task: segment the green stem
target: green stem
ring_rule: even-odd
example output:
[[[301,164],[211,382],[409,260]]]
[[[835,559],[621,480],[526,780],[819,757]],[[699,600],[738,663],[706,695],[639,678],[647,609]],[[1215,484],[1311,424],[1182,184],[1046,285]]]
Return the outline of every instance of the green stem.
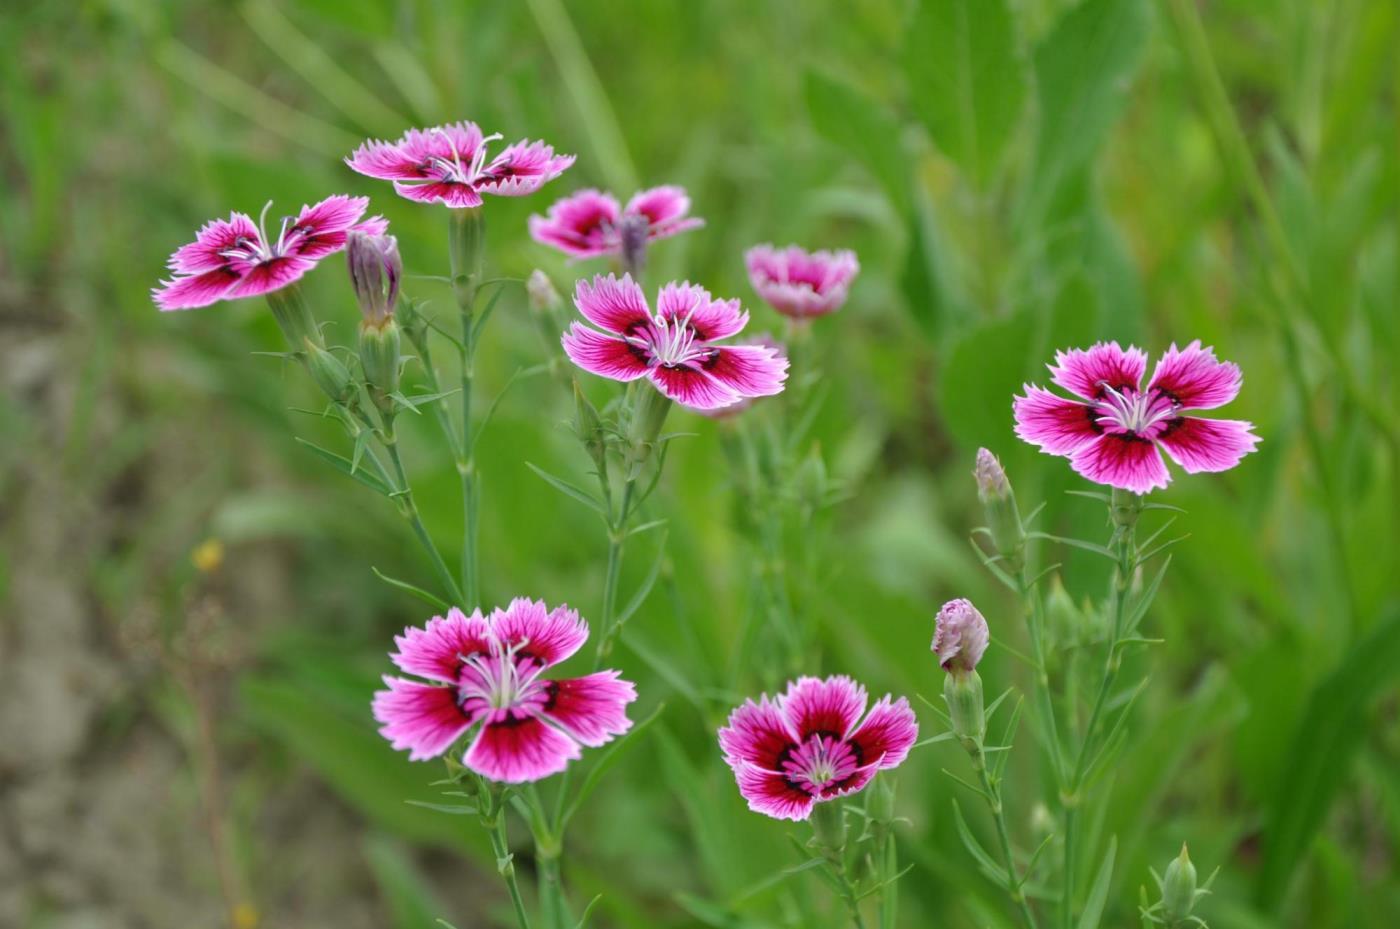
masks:
[[[515,912],[517,924],[522,929],[530,929],[530,922],[520,890],[506,836],[503,811],[497,811],[494,824],[488,830],[498,869],[506,882]]]
[[[887,829],[882,838],[879,853],[882,862],[881,879],[884,883],[879,900],[879,924],[882,929],[895,929],[898,909],[898,885],[894,878],[898,874],[897,847],[891,832]]]
[[[983,750],[979,743],[971,754],[973,766],[977,771],[988,800],[988,805],[996,826],[999,842],[1006,871],[1006,891],[1018,906],[1028,929],[1037,929],[1036,919],[1022,888],[1020,879],[1017,875],[1000,789],[1000,783],[994,781],[987,767]]]
[[[560,868],[560,855],[557,850],[539,854],[537,847],[537,866],[541,902],[548,929],[572,929],[572,919],[564,892]]]
[[[449,222],[449,251],[452,285],[461,320],[460,372],[461,406],[461,453],[456,462],[460,478],[463,503],[463,539],[461,559],[461,586],[465,593],[464,606],[469,609],[479,606],[478,564],[479,492],[472,424],[472,405],[476,344],[475,309],[476,297],[482,280],[483,224],[478,210],[452,210]]]
[[[629,477],[625,483],[618,513],[609,528],[609,537],[607,565],[603,598],[601,625],[603,632],[595,658],[595,668],[610,654],[619,633],[616,621],[616,603],[622,563],[625,537],[630,518],[630,510],[636,484],[636,477]]]
[[[1125,601],[1136,559],[1135,524],[1130,521],[1117,527],[1111,545],[1116,557],[1111,595],[1112,634],[1100,684],[1068,784],[1062,790],[1065,820],[1064,860],[1063,877],[1064,891],[1061,903],[1061,921],[1063,929],[1072,929],[1077,848],[1076,818],[1087,767],[1097,740],[1097,733],[1121,665],[1120,642],[1124,634]],[[1115,491],[1115,507],[1118,503],[1119,493]]]
[[[1044,616],[1042,599],[1031,582],[1029,569],[1024,564],[1018,576],[1019,592],[1024,605],[1034,665],[1035,683],[1035,698],[1038,704],[1037,709],[1044,722],[1049,752],[1058,787],[1063,789],[1065,785],[1065,771],[1045,657],[1044,634]]]
[[[397,490],[395,497],[400,512],[410,523],[416,536],[439,574],[449,594],[458,602],[464,602],[456,579],[442,557],[426,528],[416,505],[394,434],[387,429],[381,440],[389,454],[396,478]]]

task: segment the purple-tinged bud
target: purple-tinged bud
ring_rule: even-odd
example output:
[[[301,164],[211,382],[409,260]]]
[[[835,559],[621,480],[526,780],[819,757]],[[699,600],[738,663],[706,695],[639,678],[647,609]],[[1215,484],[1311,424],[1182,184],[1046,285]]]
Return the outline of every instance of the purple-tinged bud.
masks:
[[[563,304],[562,298],[545,272],[539,269],[535,269],[528,278],[526,284],[526,289],[530,308],[537,312],[551,314],[560,308]]]
[[[985,619],[969,600],[960,598],[946,602],[937,614],[935,634],[932,643],[932,650],[938,657],[941,666],[950,673],[969,672],[974,671],[989,644],[989,630]]]
[[[949,673],[944,682],[944,696],[953,730],[964,747],[974,759],[980,761],[986,731],[983,688],[981,680],[975,669],[989,643],[989,631],[985,620],[968,599],[956,599],[944,604],[937,616],[932,648],[943,668]]]
[[[351,230],[347,238],[347,261],[353,288],[362,311],[363,327],[385,328],[395,313],[402,274],[402,262],[399,255],[395,237],[387,235],[374,236]]]
[[[650,219],[644,215],[628,213],[619,222],[618,229],[621,245],[621,260],[624,271],[632,275],[634,279],[639,279],[646,262],[646,251],[650,230]]]
[[[997,551],[1002,557],[1006,568],[1013,574],[1019,572],[1024,565],[1026,536],[1012,488],[1004,470],[996,457],[988,449],[980,448],[977,454],[974,474],[977,483],[979,498],[983,505],[988,528]]]

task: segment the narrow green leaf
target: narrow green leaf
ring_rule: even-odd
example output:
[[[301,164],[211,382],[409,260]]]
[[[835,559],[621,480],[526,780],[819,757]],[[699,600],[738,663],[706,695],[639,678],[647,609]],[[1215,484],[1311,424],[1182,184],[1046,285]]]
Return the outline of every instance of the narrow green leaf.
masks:
[[[381,494],[390,497],[394,491],[380,479],[362,470],[356,468],[351,460],[302,438],[296,436],[295,441],[302,445],[346,475]]]
[[[450,609],[450,604],[427,591],[408,582],[397,579],[387,575],[372,566],[371,570],[379,579],[392,586],[420,599],[439,610],[446,611]]]
[[[582,503],[600,515],[605,515],[605,509],[602,503],[586,491],[563,479],[555,476],[541,469],[530,462],[526,462],[527,467],[552,486],[566,495]]]
[[[955,798],[952,803],[956,828],[960,838],[970,854],[979,864],[992,880],[1003,886],[1007,886],[1008,878],[1005,869],[999,865],[995,861],[981,846],[968,827]]]
[[[1116,837],[1110,837],[1108,849],[1093,884],[1078,923],[1078,929],[1098,929],[1105,905],[1111,882],[1114,862],[1116,855],[1117,842]]]

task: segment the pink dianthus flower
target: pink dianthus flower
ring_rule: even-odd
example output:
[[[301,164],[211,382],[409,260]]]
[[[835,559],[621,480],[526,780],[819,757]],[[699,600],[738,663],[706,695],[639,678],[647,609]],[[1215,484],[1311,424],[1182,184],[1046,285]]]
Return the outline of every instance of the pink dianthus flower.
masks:
[[[780,250],[769,244],[761,244],[747,250],[745,260],[751,283],[757,293],[780,314],[797,319],[804,319],[833,313],[846,302],[850,285],[859,270],[859,263],[854,252],[848,250],[808,252],[794,244]]]
[[[529,220],[529,232],[532,238],[578,259],[622,254],[629,244],[634,248],[646,242],[666,238],[703,225],[703,219],[687,216],[691,201],[682,187],[662,186],[642,191],[634,195],[624,208],[612,194],[593,189],[585,189],[557,201],[549,207],[546,216],[532,215]]]

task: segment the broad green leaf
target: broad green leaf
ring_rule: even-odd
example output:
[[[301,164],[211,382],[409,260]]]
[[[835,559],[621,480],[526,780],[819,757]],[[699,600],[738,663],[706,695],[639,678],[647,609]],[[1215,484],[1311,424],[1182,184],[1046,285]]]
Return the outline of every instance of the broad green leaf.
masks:
[[[1393,611],[1351,649],[1335,669],[1313,689],[1294,735],[1292,746],[1281,767],[1276,790],[1269,805],[1264,832],[1263,862],[1255,889],[1255,903],[1277,914],[1281,910],[1294,870],[1308,854],[1314,838],[1340,789],[1350,780],[1353,757],[1367,735],[1366,710],[1381,686],[1400,677],[1400,611]]]
[[[1015,28],[1006,0],[923,0],[915,13],[905,40],[905,67],[910,86],[910,105],[926,126],[936,146],[980,187],[986,187],[995,176],[1004,152],[1025,107],[1029,81],[1025,59],[1018,45]]]
[[[1088,0],[1066,13],[1036,49],[1033,58],[1039,114],[1028,208],[1031,216],[1039,216],[1052,199],[1060,184],[1094,155],[1120,111],[1130,81],[1149,35],[1151,20],[1147,0]]]
[[[907,215],[910,180],[907,160],[901,151],[901,127],[892,113],[882,104],[854,86],[819,71],[809,70],[804,78],[804,97],[808,112],[817,131],[830,142],[849,153],[879,181],[896,208]]]

